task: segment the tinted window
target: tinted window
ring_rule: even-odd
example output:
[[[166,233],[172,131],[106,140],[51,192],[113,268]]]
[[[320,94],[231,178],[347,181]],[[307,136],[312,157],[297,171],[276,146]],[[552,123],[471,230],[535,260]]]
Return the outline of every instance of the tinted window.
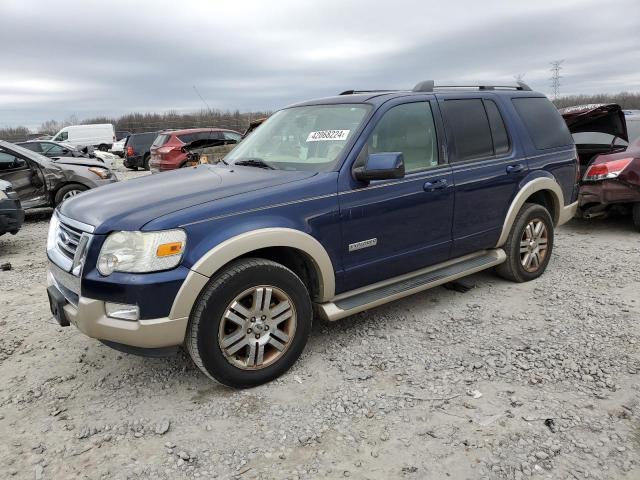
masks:
[[[444,113],[448,121],[449,127],[453,137],[456,151],[456,157],[453,161],[461,161],[491,156],[493,155],[492,137],[486,112],[481,99],[466,99],[462,100],[446,100],[443,105]]]
[[[154,131],[153,133],[141,134],[132,135],[128,140],[127,145],[149,145],[153,142],[157,135]]]
[[[516,110],[523,121],[534,144],[537,149],[544,149],[572,145],[573,141],[566,124],[553,104],[546,98],[538,97],[540,98],[514,98],[512,101]]]
[[[10,170],[21,169],[27,167],[26,161],[8,152],[0,151],[0,172]]]
[[[491,100],[484,99],[486,112],[489,120],[493,140],[494,152],[495,155],[500,155],[508,152],[510,147],[509,140],[503,119],[495,103]]]
[[[390,109],[377,124],[367,143],[368,154],[386,152],[403,152],[405,167],[406,172],[416,171],[438,165],[438,152],[435,127],[429,102],[417,102],[397,106]]]
[[[42,151],[41,148],[41,144],[37,142],[30,142],[28,143],[21,143],[17,144],[29,150],[39,153]]]
[[[64,153],[64,148],[59,145],[54,144],[50,143],[45,143],[43,144],[42,145],[42,153],[47,156],[62,156],[65,152]]]

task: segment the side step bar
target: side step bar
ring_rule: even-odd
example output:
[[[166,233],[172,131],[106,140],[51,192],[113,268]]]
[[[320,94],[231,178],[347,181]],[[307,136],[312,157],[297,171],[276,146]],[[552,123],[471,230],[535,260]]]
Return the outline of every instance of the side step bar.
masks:
[[[327,320],[335,321],[343,318],[413,294],[418,292],[432,288],[460,278],[492,267],[502,263],[507,259],[503,250],[498,248],[484,251],[462,257],[361,288],[336,296],[332,302],[321,303],[316,305],[318,313]]]

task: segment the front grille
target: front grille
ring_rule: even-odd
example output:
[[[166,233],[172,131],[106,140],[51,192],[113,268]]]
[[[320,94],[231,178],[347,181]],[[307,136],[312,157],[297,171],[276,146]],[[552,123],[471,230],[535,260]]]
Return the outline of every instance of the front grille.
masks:
[[[59,223],[59,228],[57,234],[57,244],[62,254],[71,260],[74,259],[82,234],[82,232],[62,222]]]

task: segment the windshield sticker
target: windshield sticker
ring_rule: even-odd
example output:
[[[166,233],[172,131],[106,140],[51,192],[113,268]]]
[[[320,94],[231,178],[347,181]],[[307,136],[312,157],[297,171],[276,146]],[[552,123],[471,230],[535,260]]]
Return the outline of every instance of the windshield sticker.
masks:
[[[322,131],[318,131],[310,132],[307,138],[306,142],[327,141],[342,141],[346,140],[351,130],[324,130]]]

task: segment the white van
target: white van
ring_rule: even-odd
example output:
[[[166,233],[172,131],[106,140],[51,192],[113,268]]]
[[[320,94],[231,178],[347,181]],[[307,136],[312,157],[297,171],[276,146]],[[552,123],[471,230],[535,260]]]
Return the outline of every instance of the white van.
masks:
[[[107,151],[116,140],[114,128],[112,124],[91,124],[89,125],[76,125],[64,127],[51,139],[54,141],[67,143],[77,147],[91,146],[103,151]]]

